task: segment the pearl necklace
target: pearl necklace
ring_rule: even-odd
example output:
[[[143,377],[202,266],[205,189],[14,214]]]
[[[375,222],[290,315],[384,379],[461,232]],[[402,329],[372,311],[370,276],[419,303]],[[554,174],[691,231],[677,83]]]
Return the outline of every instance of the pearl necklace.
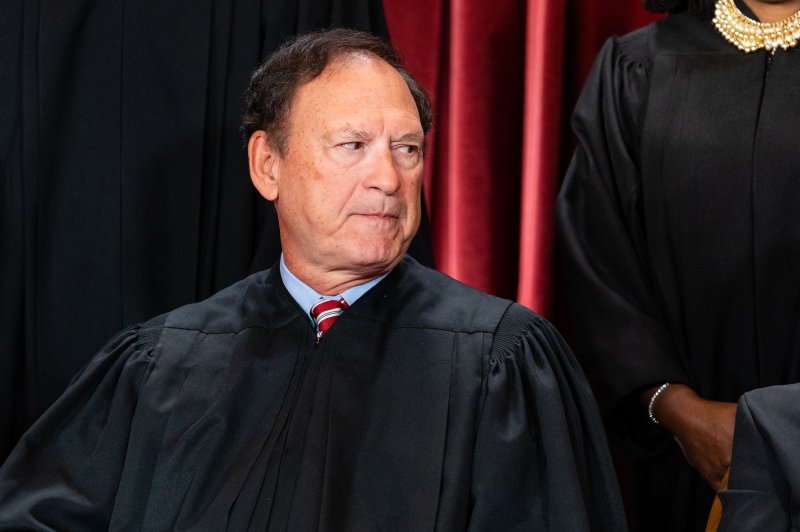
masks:
[[[780,47],[785,50],[796,45],[800,39],[800,11],[781,21],[770,23],[764,23],[752,20],[741,12],[734,3],[734,0],[717,0],[715,7],[715,15],[713,19],[713,24],[726,40],[741,50],[748,53],[762,48],[773,53]]]

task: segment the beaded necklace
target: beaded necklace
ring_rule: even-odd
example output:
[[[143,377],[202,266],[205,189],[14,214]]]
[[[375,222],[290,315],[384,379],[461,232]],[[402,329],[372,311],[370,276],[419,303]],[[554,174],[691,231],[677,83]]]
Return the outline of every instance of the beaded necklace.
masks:
[[[796,45],[800,39],[800,10],[784,20],[770,23],[764,23],[753,20],[742,13],[732,0],[717,0],[715,7],[715,15],[712,21],[715,27],[726,40],[744,52],[749,53],[760,49],[764,49],[774,54],[777,48],[787,49]]]

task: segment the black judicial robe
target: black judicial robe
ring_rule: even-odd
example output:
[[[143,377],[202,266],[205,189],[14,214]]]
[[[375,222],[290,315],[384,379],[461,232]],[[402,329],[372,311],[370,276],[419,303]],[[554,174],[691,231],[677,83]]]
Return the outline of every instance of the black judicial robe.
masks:
[[[735,402],[743,392],[764,386],[800,381],[800,152],[796,133],[800,130],[800,50],[744,54],[722,39],[709,20],[678,13],[623,37],[611,39],[602,49],[577,105],[572,123],[579,142],[558,201],[558,232],[568,274],[577,351],[614,439],[637,461],[635,497],[640,530],[703,530],[714,494],[688,466],[670,435],[650,422],[636,401],[641,389],[668,381],[688,384],[707,399]]]
[[[718,531],[751,532],[799,530],[800,526],[800,413],[800,383],[754,390],[743,395],[738,404],[732,463],[728,488],[719,493],[724,511]]]
[[[207,299],[125,330],[108,343],[20,442],[0,471],[0,529],[129,530],[487,530],[625,530],[624,517],[599,415],[583,374],[561,337],[548,323],[524,307],[475,291],[408,258],[344,313],[318,344],[306,312],[299,308],[283,286],[277,267],[254,275]]]
[[[253,68],[290,35],[325,27],[347,26],[387,35],[381,0],[194,0],[190,2],[86,0],[9,0],[0,6],[0,463],[21,434],[65,388],[70,379],[107,338],[124,327],[210,295],[251,273],[271,266],[280,254],[275,210],[251,187],[239,124],[243,93]],[[430,265],[431,249],[424,221],[421,241],[416,240],[411,255]]]

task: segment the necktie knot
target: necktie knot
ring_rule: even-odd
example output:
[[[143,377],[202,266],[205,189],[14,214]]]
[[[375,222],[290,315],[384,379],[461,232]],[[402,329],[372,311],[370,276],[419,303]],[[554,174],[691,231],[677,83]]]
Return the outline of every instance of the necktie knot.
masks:
[[[349,307],[347,303],[342,297],[338,300],[331,299],[329,300],[322,300],[316,303],[311,309],[310,313],[317,325],[318,331],[318,336],[321,336],[330,329],[343,311]]]

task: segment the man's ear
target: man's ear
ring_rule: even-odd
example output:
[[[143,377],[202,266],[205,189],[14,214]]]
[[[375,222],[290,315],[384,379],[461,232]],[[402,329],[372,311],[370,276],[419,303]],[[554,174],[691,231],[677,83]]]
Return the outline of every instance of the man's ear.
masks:
[[[251,179],[255,187],[263,197],[270,201],[274,201],[278,196],[278,179],[280,163],[280,157],[276,149],[271,143],[265,131],[259,130],[252,134],[248,142],[248,150],[249,168]]]

